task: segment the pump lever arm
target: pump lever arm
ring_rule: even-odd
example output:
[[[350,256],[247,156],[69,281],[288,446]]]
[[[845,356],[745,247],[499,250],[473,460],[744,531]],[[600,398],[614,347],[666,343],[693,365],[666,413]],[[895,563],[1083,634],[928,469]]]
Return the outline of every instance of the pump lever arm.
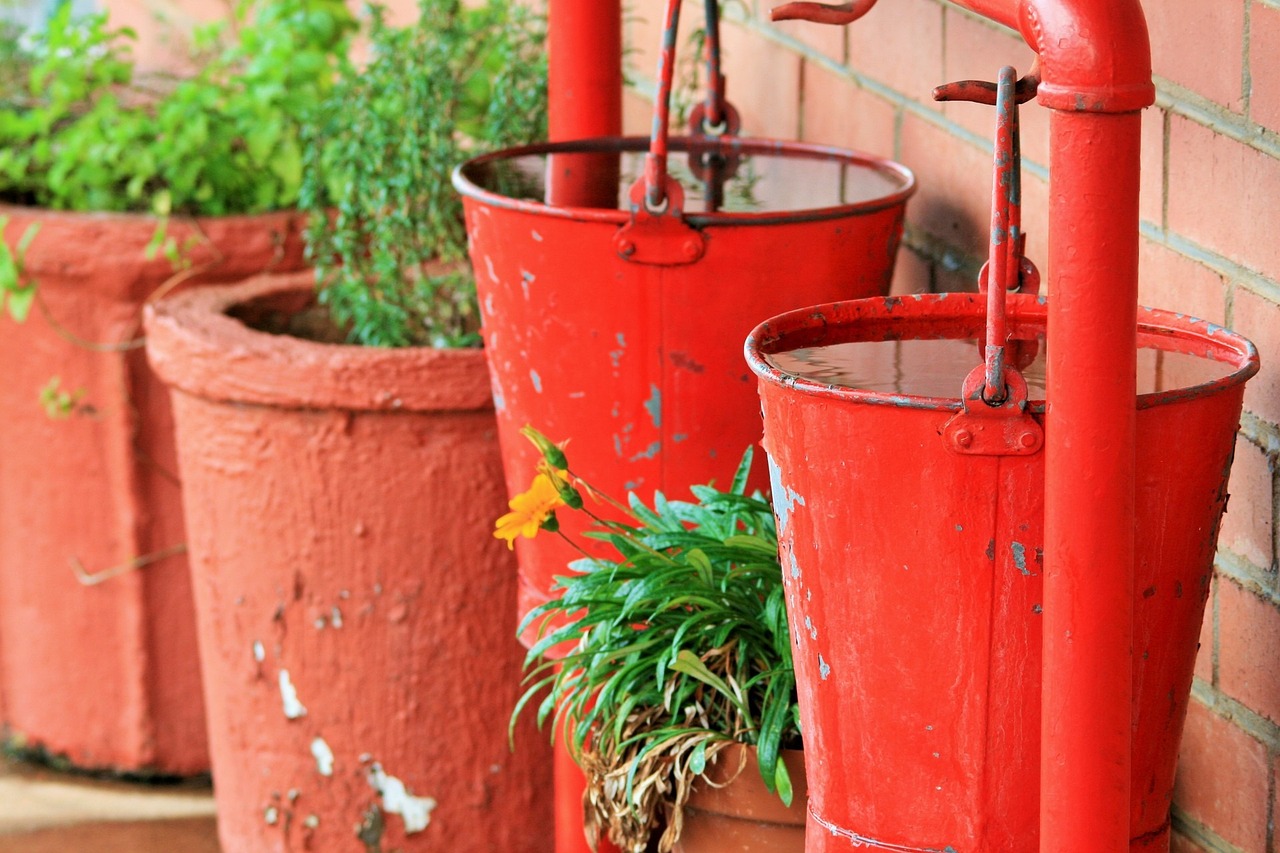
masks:
[[[933,90],[932,95],[935,101],[965,101],[994,106],[997,102],[997,84],[984,81],[966,80],[940,85]],[[1018,104],[1028,103],[1036,96],[1041,79],[1040,58],[1037,54],[1029,72],[1017,81],[1014,98]]]
[[[773,21],[790,20],[805,20],[822,24],[845,25],[857,20],[867,13],[876,4],[877,0],[854,0],[850,2],[837,4],[827,4],[815,2],[794,2],[786,3],[771,10],[771,17]]]

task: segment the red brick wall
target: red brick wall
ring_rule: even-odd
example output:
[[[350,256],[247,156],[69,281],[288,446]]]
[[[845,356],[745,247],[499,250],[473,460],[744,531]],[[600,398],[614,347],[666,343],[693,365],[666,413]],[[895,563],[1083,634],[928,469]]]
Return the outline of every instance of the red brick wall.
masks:
[[[1280,742],[1280,600],[1275,551],[1275,466],[1280,447],[1280,144],[1280,0],[1147,0],[1159,100],[1144,116],[1141,301],[1227,324],[1248,336],[1260,347],[1264,368],[1247,393],[1214,584],[1204,631],[1175,800],[1176,853],[1211,850],[1280,853],[1280,838],[1274,829]],[[883,0],[866,18],[846,29],[768,21],[769,0],[725,0],[728,97],[742,112],[747,133],[847,145],[896,158],[915,170],[921,186],[908,211],[908,231],[895,285],[897,291],[969,289],[983,253],[989,213],[992,108],[968,104],[935,105],[928,96],[933,85],[963,78],[992,79],[1003,63],[1027,70],[1032,54],[1018,37],[941,0]],[[1029,254],[1043,266],[1045,255],[1048,158],[1047,112],[1034,104],[1024,108],[1024,223],[1029,232]],[[628,67],[636,88],[627,101],[628,130],[647,133],[661,3],[628,2]],[[696,19],[699,3],[687,2],[686,18]]]

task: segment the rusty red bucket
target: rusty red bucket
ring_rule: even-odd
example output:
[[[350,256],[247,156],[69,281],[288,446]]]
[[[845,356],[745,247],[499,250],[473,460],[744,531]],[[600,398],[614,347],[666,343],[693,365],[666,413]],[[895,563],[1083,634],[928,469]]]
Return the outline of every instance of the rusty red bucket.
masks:
[[[808,770],[810,853],[861,848],[964,853],[1031,853],[1038,849],[1038,817],[1044,480],[1043,429],[1052,429],[1039,379],[1046,324],[1045,300],[1028,295],[1010,295],[1007,315],[1012,366],[1024,369],[1027,406],[1002,423],[960,400],[961,382],[981,358],[975,342],[984,339],[985,295],[946,294],[850,301],[785,313],[759,326],[747,340],[747,360],[758,377],[791,622]],[[1212,324],[1163,311],[1139,310],[1138,485],[1136,528],[1132,851],[1167,851],[1172,784],[1245,383],[1258,369],[1257,352],[1247,340]]]
[[[888,293],[907,200],[915,188],[913,174],[896,163],[851,151],[775,140],[736,138],[737,114],[725,100],[719,63],[717,3],[707,1],[708,98],[691,116],[692,137],[668,139],[668,118],[680,2],[668,0],[651,138],[599,138],[504,150],[464,163],[453,178],[463,198],[509,492],[526,490],[539,456],[518,431],[528,423],[555,440],[571,440],[575,467],[608,493],[658,489],[682,495],[690,483],[727,482],[743,449],[758,439],[758,404],[739,354],[742,338],[760,319],[801,305]],[[579,554],[556,536],[519,541],[521,615],[551,597],[554,581]],[[581,521],[565,519],[570,535]]]
[[[758,438],[758,402],[740,358],[740,340],[760,318],[806,303],[887,293],[913,178],[902,166],[851,152],[758,139],[672,140],[672,149],[702,159],[740,157],[739,178],[725,186],[730,208],[698,213],[690,203],[673,216],[649,217],[629,211],[625,199],[602,209],[545,204],[541,176],[552,158],[567,154],[598,154],[608,159],[626,181],[640,170],[647,138],[569,142],[504,151],[468,162],[456,174],[455,184],[463,193],[508,483],[512,495],[527,489],[538,456],[518,431],[528,423],[557,440],[570,439],[575,466],[604,490],[619,494],[636,489],[684,492],[687,484],[729,479],[741,450]],[[577,555],[557,536],[518,542],[522,579],[521,614],[549,597],[553,581]],[[523,183],[529,191],[517,197],[496,192],[493,187]],[[800,180],[818,187],[821,201],[794,189]],[[698,193],[697,182],[687,178],[686,200]],[[758,205],[741,201],[754,191]]]

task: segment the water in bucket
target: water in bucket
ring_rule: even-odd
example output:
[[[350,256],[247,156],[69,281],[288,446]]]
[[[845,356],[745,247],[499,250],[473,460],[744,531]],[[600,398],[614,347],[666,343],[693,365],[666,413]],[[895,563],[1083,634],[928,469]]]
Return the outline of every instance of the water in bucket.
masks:
[[[798,348],[770,354],[765,358],[770,364],[789,375],[834,386],[934,398],[958,398],[963,380],[981,361],[979,342],[975,339],[914,339],[852,342]],[[1230,375],[1232,367],[1222,362],[1149,344],[1138,349],[1137,383],[1139,395],[1204,384]],[[1036,338],[1037,350],[1034,360],[1020,371],[1028,386],[1029,399],[1042,402],[1046,396],[1046,348],[1043,336]]]
[[[725,163],[723,151],[732,150],[731,143],[712,146],[679,139],[672,140],[673,154],[669,162],[669,175],[680,183],[685,193],[685,208],[691,215],[700,212],[748,213],[802,211],[864,203],[896,194],[902,187],[902,176],[896,172],[867,168],[866,164],[821,155],[799,156],[793,151],[758,151],[735,156],[736,163]],[[485,164],[483,171],[477,170],[475,179],[481,186],[496,187],[516,199],[546,203],[550,197],[547,178],[555,154],[538,149],[522,155]],[[596,167],[618,174],[616,201],[618,210],[628,210],[628,189],[643,174],[646,151],[641,140],[630,140],[627,148],[591,155],[611,160]]]

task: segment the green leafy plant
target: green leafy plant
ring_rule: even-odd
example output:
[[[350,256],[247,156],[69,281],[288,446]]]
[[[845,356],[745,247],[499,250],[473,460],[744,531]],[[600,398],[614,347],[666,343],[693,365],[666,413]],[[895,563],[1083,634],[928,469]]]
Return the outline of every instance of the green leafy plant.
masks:
[[[451,185],[451,170],[476,149],[503,147],[542,139],[546,130],[544,34],[542,16],[511,0],[489,0],[480,6],[464,6],[459,0],[419,0],[417,23],[403,28],[387,24],[382,6],[370,5],[369,62],[344,61],[338,81],[307,136],[302,206],[311,212],[307,249],[317,271],[321,300],[355,343],[379,346],[461,346],[478,344],[479,315],[471,276],[462,269],[466,243],[461,204]]]
[[[39,401],[47,416],[52,420],[64,420],[83,410],[92,411],[92,407],[82,407],[82,401],[86,392],[84,388],[77,388],[71,391],[66,390],[62,387],[60,377],[54,376],[39,390]]]
[[[332,84],[338,59],[345,54],[355,21],[340,0],[237,0],[232,20],[201,28],[193,35],[195,71],[188,77],[137,77],[130,48],[132,31],[109,28],[105,14],[76,18],[64,3],[41,30],[19,38],[9,29],[0,56],[22,61],[21,86],[0,99],[0,200],[61,210],[150,212],[162,216],[173,214],[212,215],[259,212],[295,206],[301,184],[302,126]]]
[[[39,230],[38,224],[30,224],[12,247],[0,239],[0,308],[6,308],[12,319],[18,322],[23,322],[28,314],[35,296],[35,285],[25,279],[24,262],[26,252]],[[0,236],[5,231],[9,218],[0,215]]]
[[[564,732],[572,754],[587,774],[588,821],[625,849],[641,851],[664,817],[667,825],[658,849],[670,851],[682,828],[682,809],[693,783],[716,754],[735,741],[756,746],[763,782],[789,805],[793,789],[779,749],[800,745],[798,708],[774,518],[769,504],[759,495],[744,494],[752,453],[746,453],[728,491],[694,485],[695,502],[669,500],[657,492],[650,508],[632,494],[626,506],[607,499],[569,471],[562,450],[526,427],[526,431],[544,451],[544,461],[530,491],[513,499],[495,534],[509,541],[547,529],[560,530],[554,513],[563,506],[590,514],[592,523],[585,536],[600,543],[609,556],[591,553],[569,566],[576,572],[559,579],[561,597],[530,612],[521,630],[536,622],[555,626],[530,650],[526,663],[530,685],[514,716],[539,697],[538,723],[554,720],[552,733]],[[595,512],[582,495],[609,504],[611,518]],[[573,651],[558,661],[547,653],[571,643]]]

